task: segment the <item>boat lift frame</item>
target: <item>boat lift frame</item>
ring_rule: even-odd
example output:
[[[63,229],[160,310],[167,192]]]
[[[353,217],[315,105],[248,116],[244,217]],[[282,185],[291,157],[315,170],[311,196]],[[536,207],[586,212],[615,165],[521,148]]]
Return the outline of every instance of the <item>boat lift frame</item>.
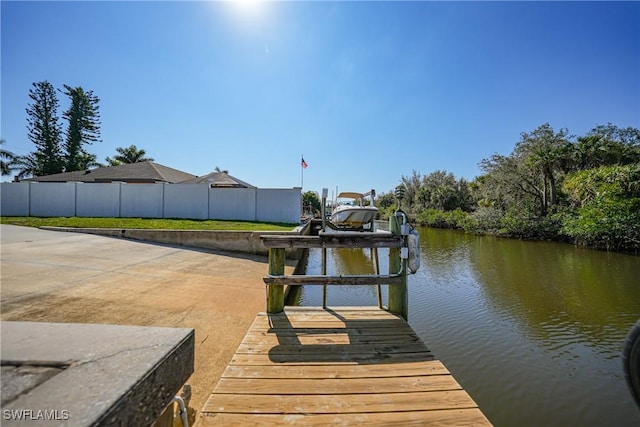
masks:
[[[382,308],[380,285],[384,284],[391,285],[389,289],[389,312],[401,315],[404,319],[408,319],[407,276],[407,253],[406,236],[401,233],[402,228],[397,217],[393,216],[390,220],[390,232],[344,232],[334,233],[320,232],[318,236],[291,236],[265,235],[261,236],[262,241],[269,250],[269,274],[262,279],[267,287],[267,313],[281,313],[284,309],[284,285],[378,285],[378,305]],[[324,250],[330,248],[389,248],[389,269],[398,273],[379,275],[377,249],[375,252],[376,274],[360,275],[326,275],[326,266],[323,258],[323,270],[321,275],[284,275],[285,248],[320,248]],[[323,308],[326,308],[326,292],[323,292]]]

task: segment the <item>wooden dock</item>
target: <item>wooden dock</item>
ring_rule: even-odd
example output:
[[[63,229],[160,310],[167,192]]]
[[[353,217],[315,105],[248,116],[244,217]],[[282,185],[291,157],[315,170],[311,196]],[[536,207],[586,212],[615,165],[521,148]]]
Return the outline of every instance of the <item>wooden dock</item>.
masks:
[[[473,400],[461,387],[442,363],[435,358],[408,324],[401,317],[378,308],[366,307],[349,307],[329,309],[310,307],[286,307],[284,312],[271,314],[259,313],[202,410],[199,425],[314,426],[360,425],[375,426],[402,425],[491,425]]]

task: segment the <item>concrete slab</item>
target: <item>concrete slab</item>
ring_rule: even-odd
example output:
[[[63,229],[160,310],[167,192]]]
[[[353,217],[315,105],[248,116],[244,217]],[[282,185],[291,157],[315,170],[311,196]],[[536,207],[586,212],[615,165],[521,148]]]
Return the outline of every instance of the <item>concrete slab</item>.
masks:
[[[42,425],[43,421],[69,426],[149,425],[157,419],[194,370],[194,329],[78,324],[25,322],[1,322],[2,389],[3,395],[2,411],[3,425]],[[4,396],[5,388],[11,390],[11,397]]]
[[[1,224],[0,228],[1,246],[0,291],[1,301],[0,320],[76,323],[85,323],[194,328],[197,336],[194,374],[188,380],[193,392],[190,406],[199,411],[224,370],[257,313],[265,309],[265,290],[262,278],[268,271],[268,261],[266,257],[180,247],[76,233],[56,232]],[[295,262],[291,260],[286,272],[291,275]]]

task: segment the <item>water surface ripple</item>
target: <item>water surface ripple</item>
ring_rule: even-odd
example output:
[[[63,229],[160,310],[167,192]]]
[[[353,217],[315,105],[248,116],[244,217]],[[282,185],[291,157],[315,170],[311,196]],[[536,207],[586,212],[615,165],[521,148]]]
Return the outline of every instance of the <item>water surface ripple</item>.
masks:
[[[640,426],[640,410],[634,403],[626,387],[622,370],[621,351],[626,334],[640,316],[640,257],[595,251],[549,242],[530,242],[469,235],[452,231],[420,228],[422,257],[420,270],[409,278],[409,322],[438,358],[442,360],[455,377],[477,402],[489,419],[497,426]],[[328,273],[351,274],[372,272],[374,263],[369,250],[329,250]],[[328,287],[328,305],[377,305],[376,287]],[[301,305],[322,305],[321,287],[304,288],[300,300]],[[308,274],[318,274],[321,267],[321,250],[311,250],[307,267]],[[388,251],[379,251],[382,272],[388,271]],[[387,294],[383,286],[385,305]]]

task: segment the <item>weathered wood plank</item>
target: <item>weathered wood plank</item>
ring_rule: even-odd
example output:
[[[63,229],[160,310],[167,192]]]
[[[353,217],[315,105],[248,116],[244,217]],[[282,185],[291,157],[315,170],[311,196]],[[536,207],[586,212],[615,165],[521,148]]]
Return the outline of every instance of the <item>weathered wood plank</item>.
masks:
[[[272,275],[263,277],[264,283],[268,285],[334,285],[354,286],[363,285],[392,285],[403,284],[405,280],[403,276],[381,275],[350,275],[346,276],[314,275],[293,275],[271,276]]]
[[[260,237],[265,247],[270,248],[380,248],[401,247],[403,244],[403,239],[386,233],[339,233],[334,234],[326,234],[318,236],[307,236],[297,235],[293,236],[285,235],[264,235]]]
[[[302,308],[287,308],[285,312],[276,314],[261,313],[255,319],[202,411],[201,425],[253,425],[276,426],[293,423],[297,426],[353,425],[490,425],[475,403],[440,361],[436,360],[421,340],[403,319],[380,309],[342,308],[329,310]]]
[[[304,319],[258,318],[253,325],[264,328],[283,329],[297,330],[300,329],[312,329],[333,328],[340,327],[344,328],[347,333],[351,329],[386,329],[384,328],[404,329],[403,321],[399,319],[395,320],[388,320],[384,319],[378,320],[367,320],[365,321],[351,320],[329,319],[315,320],[311,318],[308,320]]]
[[[314,334],[297,334],[293,331],[287,330],[283,330],[277,333],[268,333],[260,334],[252,333],[246,335],[242,343],[245,344],[258,344],[274,346],[279,345],[303,345],[326,344],[362,344],[385,343],[417,343],[422,341],[418,336],[407,331],[406,333],[400,334],[385,329],[388,333],[383,335],[375,334],[356,334],[340,332],[331,333],[321,332]]]
[[[270,337],[274,336],[281,337],[311,337],[323,335],[337,337],[341,336],[350,337],[379,337],[383,340],[385,335],[400,336],[417,336],[413,330],[408,326],[405,328],[351,328],[347,329],[343,328],[306,328],[302,329],[282,328],[270,328],[269,331],[257,332],[251,331],[246,335],[249,337],[255,336],[256,337]]]
[[[323,414],[309,415],[298,413],[294,413],[278,415],[266,414],[234,414],[220,413],[210,417],[202,417],[202,426],[236,426],[249,425],[258,427],[269,426],[296,425],[296,427],[325,426],[350,426],[385,427],[391,425],[414,426],[436,426],[440,427],[453,426],[487,426],[491,425],[479,409],[475,408],[467,409],[450,409],[440,410],[374,413],[332,414]]]
[[[330,353],[342,357],[346,357],[359,354],[412,353],[427,351],[422,342],[399,343],[356,344],[311,344],[307,345],[295,344],[291,345],[283,344],[271,345],[273,344],[240,344],[236,352],[239,354],[268,354],[273,356],[278,355],[291,355],[312,356],[318,354]]]
[[[318,313],[328,315],[333,315],[332,310],[340,313],[341,314],[353,312],[369,312],[370,314],[389,315],[390,313],[375,306],[340,306],[332,307],[331,310],[326,309],[319,306],[287,306],[285,315],[289,316],[293,316],[300,314]],[[267,315],[265,312],[261,312],[256,315],[260,316]]]
[[[403,323],[407,324],[401,317],[384,310],[377,309],[377,311],[367,310],[356,310],[344,311],[338,308],[327,308],[324,312],[315,310],[311,311],[305,311],[295,310],[290,312],[288,306],[286,312],[276,313],[258,313],[257,318],[285,319],[290,320],[309,319],[309,318],[325,320],[340,320],[344,319],[361,321],[370,319],[377,320],[383,319],[394,320],[398,320]]]
[[[407,322],[400,316],[383,309],[376,307],[333,307],[324,308],[318,307],[309,307],[309,310],[301,310],[306,307],[287,306],[286,311],[278,313],[270,313],[262,312],[258,313],[256,317],[266,317],[276,319],[280,318],[285,319],[302,319],[312,317],[318,319],[345,319],[358,320],[379,319],[399,320],[405,323]]]
[[[387,363],[391,364],[418,361],[434,360],[434,356],[428,352],[420,352],[417,353],[365,354],[337,355],[329,353],[324,353],[309,355],[264,354],[235,354],[232,358],[230,363],[234,365],[247,365],[254,364],[259,365],[274,364],[290,364],[297,365],[320,364],[330,365],[333,364],[383,364]]]
[[[388,377],[380,378],[352,378],[324,379],[320,382],[316,379],[265,379],[221,378],[214,390],[214,393],[239,394],[279,394],[294,395],[317,394],[331,394],[335,395],[344,394],[393,393],[402,393],[422,391],[460,390],[461,386],[455,381],[451,375],[436,375],[426,376],[416,376],[392,378]]]
[[[390,393],[380,392],[368,394],[350,394],[300,395],[293,398],[289,395],[273,394],[257,394],[251,395],[251,407],[247,408],[234,394],[215,394],[202,409],[203,412],[231,412],[240,413],[247,412],[265,414],[283,414],[295,412],[302,412],[306,414],[357,413],[370,413],[450,409],[475,408],[476,404],[465,391],[461,390],[427,391],[404,393]]]
[[[352,378],[398,377],[422,375],[445,375],[450,373],[439,360],[431,360],[408,363],[400,363],[377,365],[366,364],[332,365],[330,370],[324,365],[252,365],[246,366],[228,365],[223,374],[224,378],[258,378],[293,379]]]

